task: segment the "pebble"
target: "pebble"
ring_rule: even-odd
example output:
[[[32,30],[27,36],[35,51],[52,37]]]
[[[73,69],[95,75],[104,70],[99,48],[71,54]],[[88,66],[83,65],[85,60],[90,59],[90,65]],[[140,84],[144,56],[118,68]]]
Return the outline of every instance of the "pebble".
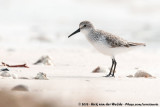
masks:
[[[18,85],[14,87],[10,90],[17,91],[29,91],[28,87],[24,85]]]

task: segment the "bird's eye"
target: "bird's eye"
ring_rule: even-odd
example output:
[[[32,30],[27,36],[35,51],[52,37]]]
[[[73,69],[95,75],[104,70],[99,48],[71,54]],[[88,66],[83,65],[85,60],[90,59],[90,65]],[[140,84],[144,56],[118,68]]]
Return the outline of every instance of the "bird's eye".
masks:
[[[86,25],[83,26],[86,27]]]

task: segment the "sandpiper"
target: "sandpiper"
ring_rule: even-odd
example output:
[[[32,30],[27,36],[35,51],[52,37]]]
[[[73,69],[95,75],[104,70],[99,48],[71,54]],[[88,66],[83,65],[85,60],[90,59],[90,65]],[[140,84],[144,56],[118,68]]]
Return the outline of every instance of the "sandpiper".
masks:
[[[99,51],[105,55],[107,55],[111,57],[112,59],[112,63],[109,74],[108,74],[104,77],[114,77],[114,75],[117,63],[115,59],[115,55],[119,54],[120,53],[128,51],[134,49],[136,47],[145,46],[145,44],[143,43],[139,43],[129,42],[119,37],[107,32],[105,32],[101,30],[95,29],[92,23],[88,21],[84,21],[79,24],[79,29],[74,32],[70,35],[69,34],[68,38],[77,33],[80,32],[84,33],[84,34],[89,42]]]

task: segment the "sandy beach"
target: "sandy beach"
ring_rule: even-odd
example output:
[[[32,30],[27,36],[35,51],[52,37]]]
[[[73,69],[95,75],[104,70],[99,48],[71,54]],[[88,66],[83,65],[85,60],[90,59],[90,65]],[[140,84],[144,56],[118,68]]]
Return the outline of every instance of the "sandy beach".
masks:
[[[158,54],[151,55],[149,52],[144,54],[140,49],[123,54],[117,56],[117,60],[118,64],[117,70],[115,78],[110,78],[102,77],[108,74],[111,61],[110,57],[105,56],[99,53],[95,50],[91,48],[91,49],[80,48],[78,49],[51,49],[38,51],[34,50],[28,50],[6,51],[1,51],[3,62],[11,64],[19,64],[26,63],[30,68],[9,68],[9,73],[13,73],[20,77],[26,77],[29,79],[15,79],[8,77],[1,77],[1,82],[0,84],[1,88],[9,91],[15,86],[21,84],[25,85],[29,88],[29,92],[24,93],[27,95],[33,95],[47,99],[55,101],[58,106],[71,106],[75,107],[82,106],[87,106],[91,107],[94,105],[102,103],[106,104],[112,104],[105,106],[114,106],[113,103],[118,104],[122,103],[124,107],[125,106],[132,106],[128,104],[157,104],[160,102],[159,87],[160,87],[159,82],[160,79],[158,70],[160,69],[157,65],[159,64]],[[39,64],[41,65],[32,65],[36,60],[43,55],[49,55],[52,59],[53,66]],[[151,74],[156,78],[143,78],[145,77],[137,78],[131,78],[125,77],[129,75],[134,75],[138,70],[142,70]],[[40,72],[44,72],[49,80],[38,80],[32,79]],[[98,65],[107,71],[103,73],[91,73]],[[154,64],[151,63],[154,62]]]

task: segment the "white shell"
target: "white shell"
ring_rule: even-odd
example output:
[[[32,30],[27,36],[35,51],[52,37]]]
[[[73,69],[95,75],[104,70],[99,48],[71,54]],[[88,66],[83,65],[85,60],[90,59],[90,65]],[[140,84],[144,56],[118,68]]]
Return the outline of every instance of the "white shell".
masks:
[[[41,72],[37,73],[37,76],[34,78],[37,79],[44,80],[48,80],[48,79],[45,73]]]
[[[0,75],[3,77],[11,77],[11,74],[10,73],[6,71],[2,71]]]

